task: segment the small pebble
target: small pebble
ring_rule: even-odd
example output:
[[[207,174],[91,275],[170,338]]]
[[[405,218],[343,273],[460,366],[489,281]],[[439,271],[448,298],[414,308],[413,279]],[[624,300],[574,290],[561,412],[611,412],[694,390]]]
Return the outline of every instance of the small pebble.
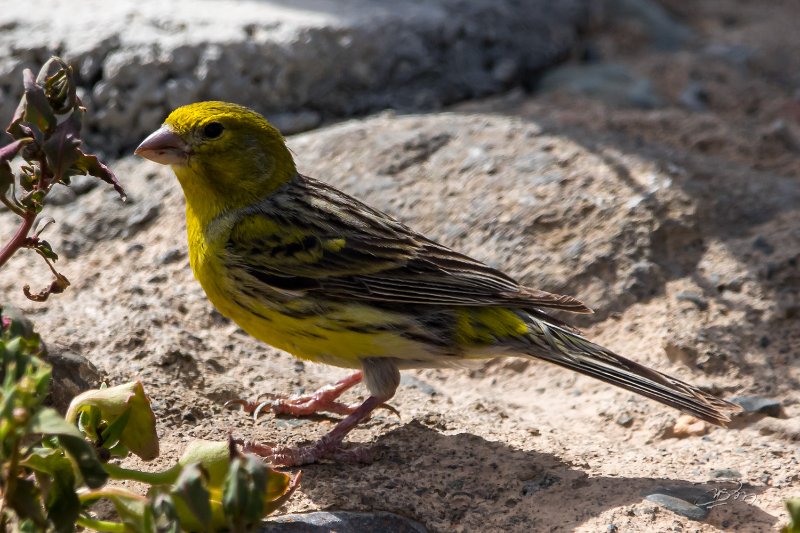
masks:
[[[739,479],[743,476],[739,471],[729,468],[720,469],[712,470],[708,475],[713,479]]]
[[[617,417],[616,422],[618,424],[621,426],[626,427],[630,427],[635,419],[625,412]]]
[[[746,413],[753,413],[762,414],[770,417],[779,418],[782,416],[782,403],[778,400],[753,396],[736,396],[731,401],[742,407]]]
[[[426,533],[427,529],[420,523],[396,514],[385,512],[319,511],[308,513],[287,514],[266,519],[256,531],[260,533],[318,533],[334,531],[341,533],[374,532],[390,531],[394,533]]]
[[[182,250],[174,248],[165,252],[158,257],[155,264],[162,265],[169,264],[180,260],[185,256]]]
[[[703,310],[708,310],[708,304],[707,300],[700,295],[694,292],[688,291],[681,291],[676,295],[676,299],[680,301],[687,301],[693,303],[698,309]]]
[[[647,495],[646,499],[677,514],[693,520],[704,520],[708,514],[708,510],[695,505],[677,497],[659,493]]]

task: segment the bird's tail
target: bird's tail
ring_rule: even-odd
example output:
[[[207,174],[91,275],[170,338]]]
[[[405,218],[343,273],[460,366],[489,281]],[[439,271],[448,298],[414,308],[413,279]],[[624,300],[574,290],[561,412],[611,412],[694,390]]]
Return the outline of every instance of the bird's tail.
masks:
[[[528,324],[530,349],[525,351],[531,355],[639,394],[680,410],[713,424],[724,426],[730,421],[730,416],[741,411],[741,407],[716,397],[692,385],[649,368],[614,353],[563,327],[546,322],[539,318],[533,317]]]

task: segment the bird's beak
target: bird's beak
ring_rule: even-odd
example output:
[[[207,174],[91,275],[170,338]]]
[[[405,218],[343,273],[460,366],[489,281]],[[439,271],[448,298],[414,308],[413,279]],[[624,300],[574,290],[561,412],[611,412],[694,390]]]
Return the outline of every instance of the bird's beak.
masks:
[[[134,151],[135,154],[161,164],[170,165],[186,165],[189,155],[189,148],[186,142],[165,125],[148,136]]]

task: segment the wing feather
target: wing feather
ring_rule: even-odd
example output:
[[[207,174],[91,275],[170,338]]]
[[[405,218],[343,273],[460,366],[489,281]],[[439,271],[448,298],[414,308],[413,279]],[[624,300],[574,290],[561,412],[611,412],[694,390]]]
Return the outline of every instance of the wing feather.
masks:
[[[394,219],[323,183],[303,176],[299,176],[258,205],[240,216],[232,228],[226,248],[230,268],[240,269],[250,277],[253,285],[264,284],[274,289],[338,300],[426,305],[511,306],[526,308],[550,308],[582,313],[591,312],[583,303],[569,296],[559,295],[525,287],[498,270],[428,239]]]

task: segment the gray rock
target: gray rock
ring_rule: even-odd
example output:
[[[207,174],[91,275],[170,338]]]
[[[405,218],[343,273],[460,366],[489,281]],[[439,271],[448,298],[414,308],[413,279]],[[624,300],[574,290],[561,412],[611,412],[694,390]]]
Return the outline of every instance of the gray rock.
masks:
[[[690,110],[698,112],[703,112],[708,110],[709,98],[709,93],[703,85],[697,82],[689,82],[679,95],[679,102],[685,107]]]
[[[127,219],[127,226],[123,232],[126,237],[134,234],[156,218],[157,218],[160,212],[160,205],[155,203],[148,203],[137,206]]]
[[[416,389],[430,396],[434,396],[438,393],[437,389],[432,386],[428,383],[419,379],[414,376],[407,373],[401,374],[401,379],[400,384],[404,386],[408,386]]]
[[[623,413],[618,416],[616,420],[615,420],[618,425],[625,427],[630,427],[633,423],[634,419],[628,413]]]
[[[334,512],[321,511],[301,514],[291,514],[270,518],[264,521],[259,529],[259,533],[327,533],[333,531],[340,533],[382,533],[386,532],[401,533],[426,533],[427,529],[420,523],[393,513],[385,512],[377,512],[371,513],[342,511]]]
[[[542,77],[539,83],[539,89],[543,91],[564,90],[571,93],[593,98],[600,100],[611,106],[650,109],[663,105],[663,100],[656,92],[654,86],[648,79],[636,76],[622,64],[601,64],[567,65],[551,70]]]
[[[691,31],[673,17],[655,0],[605,0],[605,13],[608,19],[626,19],[633,20],[641,26],[642,30],[649,38],[654,47],[660,50],[668,51],[680,48],[691,36]]]
[[[777,418],[782,417],[782,403],[778,400],[754,396],[736,396],[731,401],[739,405],[744,409],[745,413],[755,413]]]
[[[694,292],[688,291],[681,291],[676,295],[676,299],[680,301],[685,301],[693,303],[697,308],[704,311],[708,309],[708,301],[702,296]]]
[[[315,127],[324,117],[352,115],[389,107],[401,109],[435,109],[451,102],[499,92],[560,59],[574,45],[578,27],[589,18],[588,0],[527,0],[522,8],[516,0],[401,2],[366,0],[321,0],[313,2],[235,2],[208,0],[200,10],[192,0],[123,0],[110,4],[102,1],[34,0],[10,3],[0,14],[0,116],[11,116],[20,95],[22,69],[37,69],[51,54],[58,53],[74,64],[84,104],[90,109],[84,140],[110,154],[130,149],[162,122],[171,109],[201,99],[223,99],[248,105],[272,117],[291,133]],[[58,12],[59,24],[52,24],[53,13]]]
[[[76,193],[68,187],[61,184],[55,184],[48,194],[46,200],[47,204],[58,206],[69,204],[77,198]]]
[[[708,514],[708,510],[693,504],[685,500],[675,496],[659,493],[647,495],[646,499],[677,514],[696,521],[704,520]]]

